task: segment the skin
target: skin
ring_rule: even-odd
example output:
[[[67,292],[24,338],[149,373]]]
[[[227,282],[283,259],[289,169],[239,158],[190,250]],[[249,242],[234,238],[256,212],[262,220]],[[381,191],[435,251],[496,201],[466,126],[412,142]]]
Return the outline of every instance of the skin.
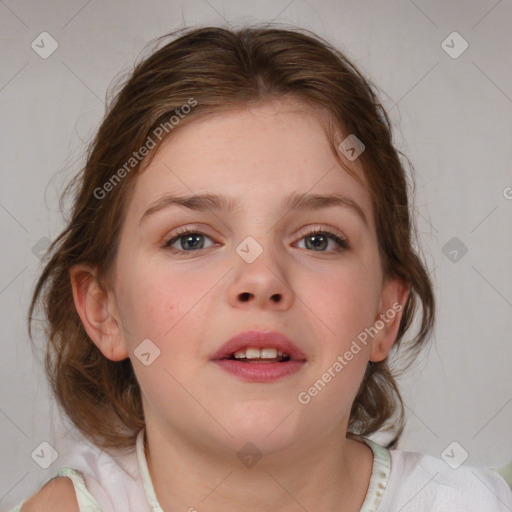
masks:
[[[332,153],[318,114],[297,101],[282,100],[194,120],[176,130],[163,144],[148,167],[139,176],[124,219],[111,287],[104,291],[94,279],[95,269],[81,265],[70,270],[75,303],[89,336],[105,356],[115,361],[130,357],[142,390],[148,440],[146,454],[156,493],[164,510],[239,511],[359,510],[366,494],[372,467],[372,452],[365,444],[345,438],[350,410],[368,362],[385,360],[396,338],[401,311],[305,406],[297,401],[298,393],[308,389],[348,349],[356,336],[395,304],[405,305],[409,290],[403,282],[383,277],[369,192],[343,169]],[[301,371],[272,383],[248,383],[220,369],[209,357],[232,336],[251,329],[278,330],[290,338],[308,357]],[[142,219],[143,214],[159,199],[169,194],[224,194],[241,201],[237,210],[200,212],[172,205]],[[280,206],[282,199],[295,192],[344,195],[359,204],[369,224],[350,208],[337,206],[308,211],[291,212]],[[305,244],[308,229],[327,230],[347,238],[351,247],[343,250],[333,239],[316,250]],[[207,236],[192,240],[204,244],[203,249],[184,249],[185,239],[174,242],[175,253],[162,245],[184,226]],[[237,254],[236,247],[250,235],[264,250],[254,262],[248,263]],[[148,337],[161,353],[148,367],[133,354],[138,345]],[[244,466],[236,456],[245,443],[252,442],[263,456],[251,469]],[[344,161],[363,176],[359,163]],[[247,302],[242,299],[244,293],[252,294]]]

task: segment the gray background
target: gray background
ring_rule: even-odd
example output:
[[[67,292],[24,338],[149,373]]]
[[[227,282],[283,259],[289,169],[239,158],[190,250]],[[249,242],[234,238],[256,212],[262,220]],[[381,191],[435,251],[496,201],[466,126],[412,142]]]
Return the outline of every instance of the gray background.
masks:
[[[512,319],[512,200],[511,144],[512,138],[511,1],[376,1],[314,0],[231,1],[215,0],[169,1],[0,1],[1,58],[0,79],[1,158],[0,225],[2,260],[0,267],[0,303],[3,338],[0,362],[0,507],[4,511],[33,492],[60,467],[58,459],[45,471],[30,456],[42,442],[48,442],[62,455],[78,438],[59,413],[44,381],[40,354],[32,352],[26,330],[26,313],[34,281],[42,266],[37,252],[64,227],[57,199],[65,183],[83,162],[84,150],[103,116],[106,89],[118,73],[128,70],[147,41],[185,25],[232,25],[271,20],[310,29],[336,44],[377,84],[393,121],[397,146],[410,158],[416,170],[416,216],[425,258],[434,281],[439,311],[434,338],[422,359],[401,381],[408,422],[400,448],[439,456],[454,441],[456,458],[468,451],[466,464],[497,467],[512,459],[511,419]],[[30,46],[45,30],[58,42],[58,49],[45,60]],[[450,33],[457,31],[470,46],[456,58],[448,55],[461,52],[463,41]]]

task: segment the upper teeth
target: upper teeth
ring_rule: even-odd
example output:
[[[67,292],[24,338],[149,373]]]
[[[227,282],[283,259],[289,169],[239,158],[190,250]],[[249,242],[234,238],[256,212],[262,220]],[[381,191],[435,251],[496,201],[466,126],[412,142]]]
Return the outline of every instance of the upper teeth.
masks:
[[[255,348],[251,347],[246,349],[240,350],[234,353],[234,357],[237,359],[247,358],[245,359],[269,358],[271,359],[280,356],[288,356],[281,351],[279,351],[275,348]]]

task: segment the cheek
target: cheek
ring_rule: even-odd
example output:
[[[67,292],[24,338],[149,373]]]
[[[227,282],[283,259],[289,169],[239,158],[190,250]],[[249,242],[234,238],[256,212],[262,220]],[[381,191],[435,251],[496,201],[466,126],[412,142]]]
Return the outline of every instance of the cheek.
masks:
[[[302,290],[310,290],[304,301],[326,330],[327,337],[340,349],[362,330],[374,323],[379,300],[379,289],[376,285],[379,281],[379,276],[373,267],[355,259],[348,264],[342,267],[337,272],[331,271],[322,278],[317,275],[310,275],[305,278]]]
[[[370,345],[359,342],[358,337],[365,329],[373,324],[378,303],[378,296],[374,283],[378,277],[363,265],[356,264],[344,267],[343,271],[330,273],[320,286],[314,283],[308,278],[309,289],[314,290],[308,297],[307,305],[313,310],[309,313],[317,326],[316,338],[322,345],[311,362],[311,374],[308,380],[309,387],[302,388],[297,396],[298,403],[310,409],[312,418],[322,416],[329,422],[348,421],[347,415],[359,389],[369,358]]]
[[[205,293],[204,277],[197,273],[190,273],[186,274],[179,268],[173,268],[169,265],[157,265],[139,264],[135,261],[128,267],[119,270],[118,277],[118,294],[120,305],[120,314],[127,333],[134,343],[138,340],[148,338],[152,339],[158,344],[165,338],[172,341],[172,333],[178,331],[181,321],[187,314],[201,299]]]

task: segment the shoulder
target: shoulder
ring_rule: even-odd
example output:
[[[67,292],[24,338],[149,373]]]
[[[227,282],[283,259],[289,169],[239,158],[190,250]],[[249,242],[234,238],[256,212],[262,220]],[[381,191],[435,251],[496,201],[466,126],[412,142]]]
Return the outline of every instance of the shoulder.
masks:
[[[399,450],[390,450],[391,458],[391,474],[389,482],[390,491],[395,495],[399,494],[403,503],[407,505],[404,510],[418,510],[418,506],[423,507],[427,506],[432,508],[419,508],[426,510],[445,511],[456,505],[462,510],[468,511],[492,510],[497,512],[512,510],[512,491],[502,476],[493,470],[457,464],[452,460],[447,461],[434,456]]]
[[[20,512],[79,512],[79,507],[73,483],[68,477],[58,477],[50,481],[45,485],[33,496],[24,503]]]

